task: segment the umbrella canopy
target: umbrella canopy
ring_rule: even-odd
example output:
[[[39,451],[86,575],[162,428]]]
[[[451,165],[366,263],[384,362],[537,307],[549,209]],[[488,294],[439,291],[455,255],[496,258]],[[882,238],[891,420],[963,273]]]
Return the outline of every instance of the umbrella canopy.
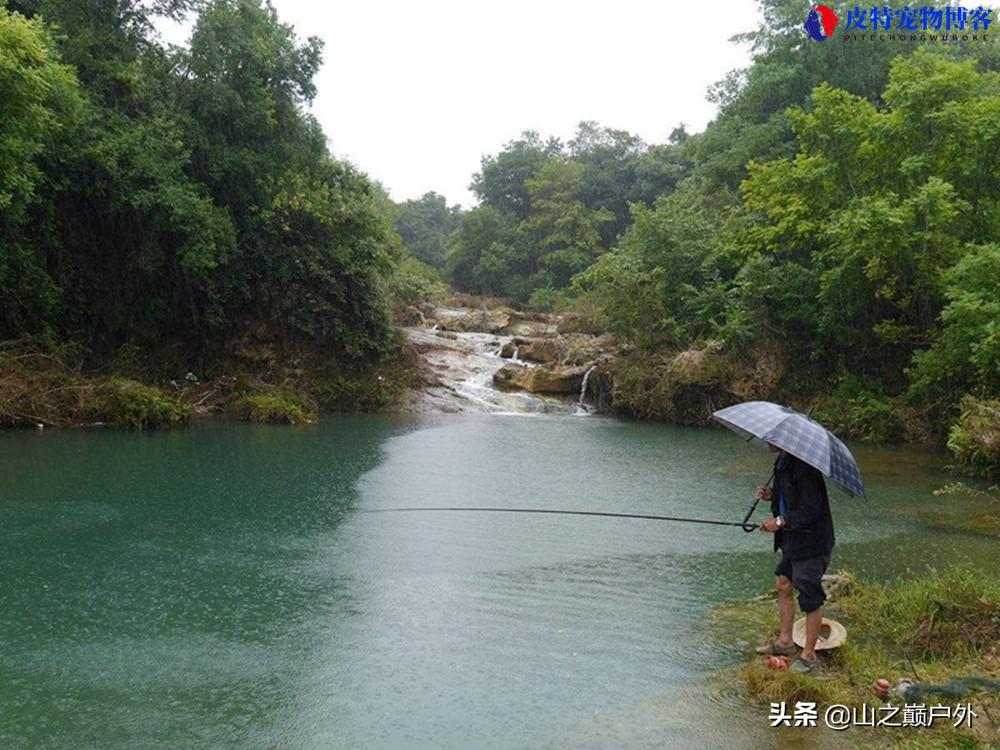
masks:
[[[713,412],[712,417],[748,440],[752,438],[775,445],[814,467],[851,496],[867,496],[857,463],[850,451],[837,437],[815,420],[788,407],[764,401],[751,401],[742,403]]]

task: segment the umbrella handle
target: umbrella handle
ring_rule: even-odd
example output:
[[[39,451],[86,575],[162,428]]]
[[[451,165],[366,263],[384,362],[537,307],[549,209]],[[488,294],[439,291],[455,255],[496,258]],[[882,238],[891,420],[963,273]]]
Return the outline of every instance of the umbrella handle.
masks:
[[[742,521],[741,526],[744,532],[750,533],[758,528],[758,524],[748,522],[755,511],[757,506],[760,501],[760,498],[756,498],[748,511]],[[765,486],[770,487],[775,477],[773,469],[771,474],[765,485]]]

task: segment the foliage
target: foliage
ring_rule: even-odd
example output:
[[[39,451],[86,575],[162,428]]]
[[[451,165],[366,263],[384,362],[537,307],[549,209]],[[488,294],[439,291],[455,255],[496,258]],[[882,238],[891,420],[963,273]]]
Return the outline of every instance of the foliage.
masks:
[[[1000,245],[994,243],[969,248],[966,256],[943,276],[943,294],[948,301],[940,316],[942,326],[939,336],[930,348],[914,355],[910,390],[913,397],[925,400],[939,398],[953,400],[963,393],[1000,394],[1000,282]]]
[[[190,408],[176,399],[169,396],[160,389],[125,379],[112,378],[98,387],[95,393],[95,410],[94,417],[113,427],[137,430],[159,429],[175,427],[186,423],[190,415]]]
[[[388,297],[394,308],[398,309],[428,301],[441,301],[448,295],[448,288],[436,269],[414,257],[407,255],[394,264],[391,272],[386,281]]]
[[[57,145],[78,116],[80,105],[78,87],[71,69],[59,63],[53,38],[38,19],[29,20],[0,8],[0,290],[0,335],[42,330],[59,305],[59,289],[48,272],[43,242],[30,231],[31,211],[41,208],[48,178],[43,168],[43,153]]]
[[[957,463],[971,474],[993,479],[1000,478],[1000,400],[982,400],[967,396],[961,400],[961,414],[958,420],[951,428],[948,438],[948,446],[955,456]]]
[[[409,200],[397,206],[397,214],[395,220],[395,228],[409,254],[423,263],[439,270],[443,267],[447,238],[456,227],[461,214],[461,208],[457,205],[449,207],[444,197],[434,192],[429,192],[416,200]]]
[[[633,224],[614,251],[604,255],[573,281],[577,288],[591,290],[612,330],[647,349],[675,346],[711,334],[722,325],[727,304],[721,282],[725,271],[725,260],[722,256],[713,221],[719,206],[695,191],[684,191],[660,198],[652,208],[639,204],[633,207]]]
[[[302,395],[290,389],[273,386],[258,386],[251,392],[242,394],[233,400],[232,406],[233,412],[245,421],[260,423],[296,425],[313,421],[316,408],[310,407]]]
[[[446,276],[455,288],[467,292],[507,296],[524,303],[539,289],[565,289],[573,275],[585,269],[614,244],[632,221],[630,205],[654,202],[658,196],[674,189],[690,165],[679,155],[680,143],[687,137],[682,128],[678,128],[671,143],[648,146],[637,136],[587,121],[580,123],[574,137],[565,145],[555,138],[544,140],[534,131],[526,131],[496,155],[484,157],[481,170],[474,176],[472,186],[480,200],[480,206],[465,214],[449,242],[445,264]]]
[[[21,12],[0,14],[0,89],[11,93],[0,97],[0,283],[0,338],[48,331],[83,341],[99,360],[126,345],[156,347],[173,338],[191,342],[194,354],[215,353],[219,342],[263,324],[289,338],[312,342],[348,360],[375,360],[394,348],[383,281],[394,265],[390,204],[379,188],[354,168],[331,158],[318,123],[304,110],[316,93],[314,78],[321,61],[321,43],[315,38],[300,41],[269,4],[256,0],[217,0],[199,5],[189,48],[164,48],[157,42],[153,24],[156,14],[182,18],[196,4],[186,1],[89,3],[84,0],[36,0],[9,4]],[[46,30],[49,23],[59,26],[57,37]]]
[[[989,398],[1000,392],[1000,306],[1000,234],[1000,173],[992,156],[1000,147],[1000,84],[995,55],[985,46],[981,62],[958,50],[921,49],[890,57],[879,51],[857,68],[823,71],[830,55],[853,55],[853,45],[801,45],[801,7],[789,1],[763,4],[772,29],[748,37],[759,53],[750,69],[717,89],[723,112],[702,136],[687,137],[677,146],[693,166],[671,194],[632,209],[633,223],[616,245],[573,281],[600,304],[608,327],[650,353],[678,350],[718,337],[732,354],[778,344],[792,355],[788,376],[793,391],[833,392],[821,409],[823,418],[849,435],[874,440],[919,439],[940,434],[955,419],[963,393]],[[650,404],[644,411],[654,414],[670,410]],[[733,159],[724,173],[715,159]]]

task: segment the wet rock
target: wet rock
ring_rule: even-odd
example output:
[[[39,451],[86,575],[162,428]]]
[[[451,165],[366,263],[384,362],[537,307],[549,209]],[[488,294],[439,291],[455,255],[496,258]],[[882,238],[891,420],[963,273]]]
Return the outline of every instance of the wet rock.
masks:
[[[541,364],[566,366],[571,365],[580,366],[591,363],[602,356],[614,344],[608,339],[600,339],[591,336],[580,335],[576,336],[516,337],[502,347],[501,356],[505,358],[513,358],[515,353],[517,359]]]
[[[460,311],[439,312],[436,318],[441,329],[456,332],[482,332],[495,334],[501,332],[509,325],[510,319],[506,313],[497,311],[479,310],[462,310]]]
[[[530,367],[514,364],[509,364],[504,366],[493,375],[493,382],[497,387],[506,390],[522,390],[532,393],[575,394],[580,392],[583,378],[589,368],[585,366],[563,367],[552,367],[544,366]]]

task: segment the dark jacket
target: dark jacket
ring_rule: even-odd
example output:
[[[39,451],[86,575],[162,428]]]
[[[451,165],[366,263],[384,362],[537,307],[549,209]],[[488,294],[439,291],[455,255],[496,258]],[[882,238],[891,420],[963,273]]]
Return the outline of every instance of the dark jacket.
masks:
[[[818,470],[793,456],[785,453],[783,469],[778,468],[779,460],[775,461],[775,478],[771,506],[772,515],[779,515],[779,490],[784,492],[787,527],[775,533],[774,550],[781,549],[785,558],[795,560],[831,553],[835,543],[834,529],[825,482],[822,475]],[[796,533],[795,529],[808,529],[810,533]]]

